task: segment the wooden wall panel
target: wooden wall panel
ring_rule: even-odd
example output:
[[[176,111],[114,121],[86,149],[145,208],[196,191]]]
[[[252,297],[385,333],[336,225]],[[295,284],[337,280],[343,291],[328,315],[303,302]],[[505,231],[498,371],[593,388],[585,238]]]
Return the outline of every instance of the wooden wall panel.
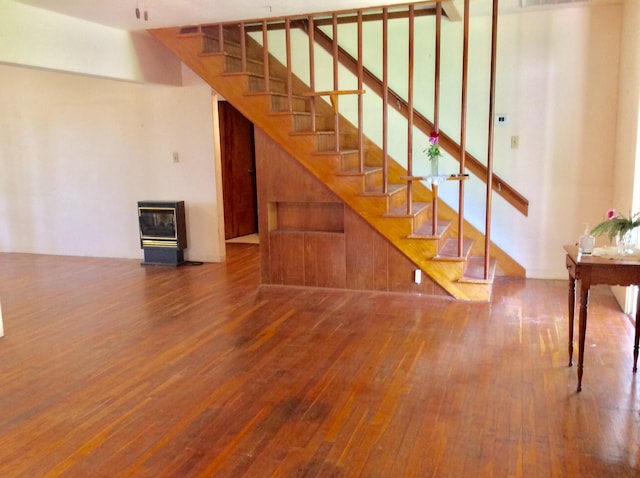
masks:
[[[268,192],[268,200],[272,202],[296,202],[301,203],[334,202],[341,202],[339,198],[311,174],[285,151],[281,148],[259,128],[255,129],[256,157],[258,180],[265,192]],[[260,197],[260,186],[257,191]]]
[[[285,285],[304,285],[304,260],[305,256],[304,251],[304,232],[280,232],[276,231],[269,234],[271,245],[271,257],[272,283],[277,283]]]
[[[345,235],[338,233],[313,233],[309,232],[305,234],[305,285],[319,287],[345,288],[346,284],[345,239]]]
[[[339,232],[344,232],[344,207],[342,203],[328,202],[276,202],[277,215],[275,227],[278,229],[296,229],[312,231]]]
[[[376,239],[371,228],[349,208],[345,208],[345,215],[346,255],[345,259],[346,263],[346,287],[352,289],[379,290],[386,290],[386,280],[383,285],[376,281],[376,274],[379,274],[378,264],[376,260]]]
[[[347,206],[261,130],[257,127],[255,132],[258,193],[259,225],[261,247],[262,283],[382,291],[448,296],[446,292],[425,275],[421,284],[415,284],[413,272],[416,266],[365,221]]]

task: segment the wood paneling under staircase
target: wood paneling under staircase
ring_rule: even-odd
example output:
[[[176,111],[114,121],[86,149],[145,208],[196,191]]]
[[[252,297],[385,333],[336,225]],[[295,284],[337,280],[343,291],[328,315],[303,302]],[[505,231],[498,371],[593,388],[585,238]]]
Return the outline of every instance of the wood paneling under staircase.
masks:
[[[262,130],[256,129],[256,163],[259,180],[258,196],[260,207],[260,233],[262,282],[270,284],[357,289],[407,293],[418,293],[433,296],[447,296],[447,292],[429,277],[424,277],[420,285],[412,280],[416,266],[363,219],[343,203],[339,197],[309,173]],[[283,178],[288,178],[284,188]]]
[[[483,301],[490,299],[492,281],[475,272],[473,254],[480,253],[482,234],[469,225],[465,226],[465,256],[450,253],[456,232],[456,213],[441,202],[439,210],[437,234],[431,232],[431,191],[418,182],[413,183],[413,204],[407,208],[406,171],[394,161],[389,162],[388,177],[389,185],[384,192],[381,181],[382,154],[379,147],[365,138],[365,170],[358,172],[357,130],[342,117],[338,145],[335,139],[332,108],[326,101],[315,101],[318,132],[311,131],[309,88],[296,78],[287,77],[286,68],[269,56],[269,91],[265,91],[263,53],[260,46],[240,34],[236,43],[232,35],[226,36],[223,52],[218,41],[198,26],[187,35],[178,28],[151,30],[152,34],[256,125],[264,135],[257,152],[257,160],[266,153],[266,144],[272,142],[272,155],[293,157],[305,173],[290,177],[283,171],[268,169],[279,179],[278,190],[293,191],[293,182],[307,175],[325,187],[332,199],[319,202],[316,197],[305,197],[310,188],[297,188],[300,197],[293,197],[285,201],[259,193],[264,186],[260,171],[258,177],[260,231],[269,246],[263,252],[263,282],[272,283],[416,292],[412,270],[420,268],[429,278],[418,292],[438,295],[443,290],[457,299]],[[492,246],[493,266],[499,262],[502,274],[523,276],[522,268],[497,247]],[[329,230],[306,229],[294,219],[304,219],[320,210],[328,214]],[[349,255],[361,246],[379,242],[384,237],[387,264],[380,260],[380,248],[368,255]],[[393,278],[382,287],[378,274]],[[286,227],[281,227],[283,217],[293,223]]]

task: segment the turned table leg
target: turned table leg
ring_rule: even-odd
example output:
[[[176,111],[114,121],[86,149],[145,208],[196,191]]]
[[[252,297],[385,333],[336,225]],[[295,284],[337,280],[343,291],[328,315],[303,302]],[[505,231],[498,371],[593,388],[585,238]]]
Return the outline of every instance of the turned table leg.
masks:
[[[569,315],[568,330],[568,344],[569,362],[569,366],[572,366],[573,347],[574,325],[575,301],[575,278],[571,276],[569,278],[569,285],[568,308]]]
[[[579,345],[578,368],[578,383],[577,392],[581,391],[581,387],[583,372],[584,354],[586,333],[588,309],[589,293],[589,286],[584,284],[580,281],[579,288],[580,305],[579,316]]]
[[[633,368],[633,372],[637,372],[637,365],[639,349],[640,333],[640,323],[639,325],[640,317],[640,287],[635,294],[637,295],[636,300],[637,300],[636,307],[635,330],[634,349],[633,355],[634,359]]]

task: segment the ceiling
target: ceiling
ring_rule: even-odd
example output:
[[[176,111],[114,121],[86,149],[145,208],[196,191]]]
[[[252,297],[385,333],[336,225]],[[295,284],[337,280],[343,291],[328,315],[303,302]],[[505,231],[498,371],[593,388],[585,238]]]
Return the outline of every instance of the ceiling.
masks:
[[[366,0],[12,0],[20,3],[100,24],[129,31],[142,30],[171,26],[180,26],[223,21],[252,19],[345,10],[403,3],[421,3],[412,1]],[[565,7],[578,4],[618,3],[622,0],[500,0],[499,4],[500,14],[521,11],[521,6],[542,8]],[[491,10],[491,0],[470,0],[471,14],[489,14]],[[453,4],[458,11],[462,11],[463,0],[449,0],[445,3]],[[140,10],[140,19],[136,18],[136,7]],[[148,13],[148,21],[144,20],[144,11]]]
[[[344,10],[377,6],[385,3],[397,5],[400,1],[390,2],[382,0],[13,0],[19,3],[25,4],[66,15],[117,28],[132,31],[171,26],[179,26],[221,21],[251,19],[267,17],[281,17],[291,15]],[[140,10],[140,19],[136,19],[136,7]],[[148,21],[144,20],[144,10],[148,12]]]

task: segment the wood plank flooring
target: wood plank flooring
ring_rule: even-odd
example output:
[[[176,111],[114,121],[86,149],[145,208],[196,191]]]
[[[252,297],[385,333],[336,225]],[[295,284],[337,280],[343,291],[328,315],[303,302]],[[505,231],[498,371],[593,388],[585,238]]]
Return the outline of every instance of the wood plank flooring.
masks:
[[[498,278],[490,305],[387,294],[259,286],[259,245],[227,244],[227,263],[175,268],[144,267],[134,260],[0,254],[0,293],[6,337],[0,339],[0,476],[5,477],[485,477],[640,476],[640,386],[631,370],[633,329],[629,319],[620,312],[607,288],[597,287],[592,290],[583,391],[576,394],[576,369],[567,367],[567,282]]]

